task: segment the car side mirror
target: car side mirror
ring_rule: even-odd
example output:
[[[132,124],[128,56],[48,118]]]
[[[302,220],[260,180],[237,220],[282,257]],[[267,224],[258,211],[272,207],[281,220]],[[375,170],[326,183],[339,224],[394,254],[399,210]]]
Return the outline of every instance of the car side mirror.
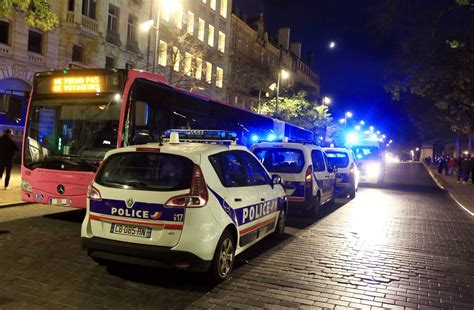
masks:
[[[280,176],[275,174],[276,175],[272,175],[272,184],[271,182],[272,187],[272,189],[275,185],[282,184],[282,180]]]

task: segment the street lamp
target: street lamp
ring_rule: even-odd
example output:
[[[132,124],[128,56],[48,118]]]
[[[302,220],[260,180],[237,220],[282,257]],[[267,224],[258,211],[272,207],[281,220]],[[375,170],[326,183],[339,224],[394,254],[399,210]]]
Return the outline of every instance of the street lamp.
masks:
[[[340,122],[345,124],[345,127],[348,121],[348,118],[351,118],[353,116],[352,112],[348,111],[344,114],[344,117],[343,122]]]
[[[362,119],[359,123],[361,124],[359,125],[363,125],[361,126],[365,125],[365,121],[363,120]]]
[[[328,105],[331,104],[332,100],[330,97],[326,96],[324,96],[322,101],[324,105]]]
[[[289,78],[289,72],[283,69],[280,69],[278,73],[278,77],[276,87],[276,101],[275,114],[275,118],[278,118],[278,104],[279,98],[280,82],[282,79],[284,80]]]
[[[149,62],[150,48],[151,34],[150,30],[153,29],[156,31],[155,40],[155,48],[153,62],[153,73],[156,69],[156,62],[158,47],[159,37],[160,15],[160,5],[158,5],[157,15],[156,22],[156,27],[155,24],[155,20],[151,19],[146,21],[139,25],[139,28],[144,32],[148,32],[149,34],[148,38],[147,51],[147,71],[149,71]],[[174,11],[179,8],[179,4],[177,0],[159,0],[159,4],[161,4],[161,8],[169,12]],[[150,15],[153,11],[153,4],[156,2],[152,0],[151,9]]]
[[[336,47],[336,43],[334,41],[330,41],[329,43],[329,47],[330,49],[334,49]]]

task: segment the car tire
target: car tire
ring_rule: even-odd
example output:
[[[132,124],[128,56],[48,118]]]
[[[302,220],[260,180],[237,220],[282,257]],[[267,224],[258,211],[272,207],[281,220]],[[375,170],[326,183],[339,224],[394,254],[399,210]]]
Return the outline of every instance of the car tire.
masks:
[[[312,218],[316,218],[319,214],[321,202],[320,204],[320,195],[318,192],[318,195],[313,199],[312,200],[311,205],[307,212],[308,216],[309,216]]]
[[[272,235],[273,237],[278,238],[282,238],[285,233],[286,221],[287,216],[287,212],[284,208],[284,210],[281,210],[278,217],[277,224],[275,230]]]
[[[357,191],[355,187],[355,184],[354,184],[349,193],[349,197],[350,199],[354,199],[356,196],[356,191]]]
[[[221,283],[229,278],[232,271],[234,261],[235,249],[235,241],[231,233],[226,229],[221,236],[217,245],[210,268],[208,272],[212,282],[217,283]]]

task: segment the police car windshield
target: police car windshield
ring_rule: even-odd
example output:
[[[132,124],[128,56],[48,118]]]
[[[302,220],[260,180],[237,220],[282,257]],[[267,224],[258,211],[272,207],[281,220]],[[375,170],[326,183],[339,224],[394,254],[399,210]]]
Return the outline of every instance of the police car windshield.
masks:
[[[304,155],[302,151],[297,149],[281,148],[258,148],[254,150],[254,154],[258,157],[265,167],[269,172],[280,173],[300,173],[304,166]]]
[[[326,151],[327,158],[329,163],[331,167],[335,166],[339,168],[346,168],[349,164],[349,159],[347,153],[343,152],[330,151]]]
[[[194,163],[185,157],[169,154],[146,152],[132,152],[130,153],[120,153],[112,155],[105,161],[104,165],[96,177],[96,182],[101,185],[111,187],[134,190],[165,191],[176,191],[190,188]]]

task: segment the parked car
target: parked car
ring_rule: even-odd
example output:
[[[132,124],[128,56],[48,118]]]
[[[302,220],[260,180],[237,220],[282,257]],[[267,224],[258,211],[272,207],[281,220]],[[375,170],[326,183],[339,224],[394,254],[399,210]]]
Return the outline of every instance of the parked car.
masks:
[[[245,146],[219,144],[220,140],[212,144],[180,141],[177,135],[184,132],[187,140],[205,136],[208,141],[215,131],[197,131],[172,131],[169,142],[128,147],[109,151],[88,191],[87,212],[81,228],[82,245],[93,259],[101,263],[112,261],[167,267],[197,271],[208,271],[214,281],[222,281],[228,278],[233,267],[234,257],[265,237],[272,234],[279,236],[284,234],[287,211],[287,201],[280,177],[276,175],[270,176],[255,156]],[[224,137],[220,130],[215,136]]]
[[[320,206],[333,203],[336,197],[335,180],[335,175],[337,168],[330,165],[323,150],[317,145],[306,143],[284,142],[260,142],[250,148],[263,164],[268,171],[280,175],[283,180],[285,189],[288,199],[290,209],[298,209],[306,211],[310,216],[316,216],[319,212]]]
[[[345,197],[349,196],[351,199],[355,198],[358,187],[359,179],[359,171],[352,150],[347,148],[323,148],[326,154],[328,161],[331,166],[336,166],[338,170],[336,174],[336,188],[338,195]]]

